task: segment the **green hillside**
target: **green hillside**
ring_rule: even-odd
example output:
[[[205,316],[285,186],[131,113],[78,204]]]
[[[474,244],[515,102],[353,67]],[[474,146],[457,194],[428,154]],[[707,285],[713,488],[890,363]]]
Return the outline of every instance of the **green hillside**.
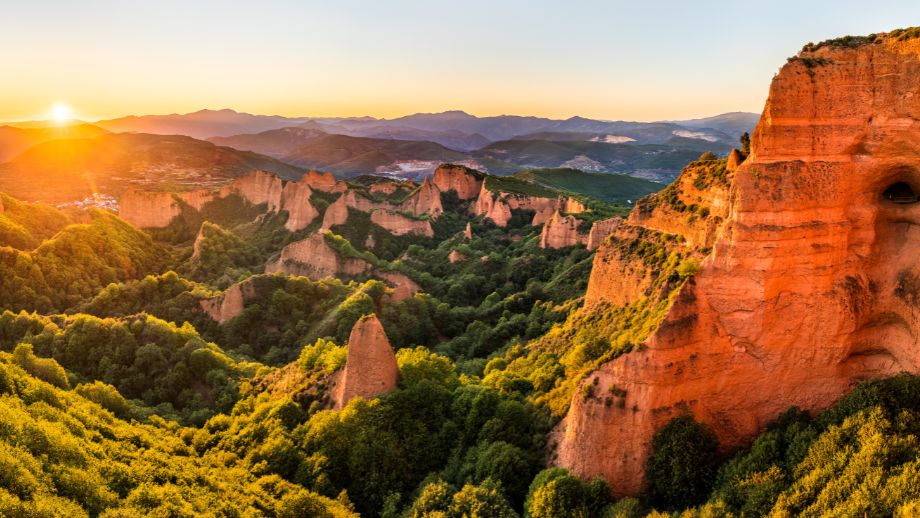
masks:
[[[523,171],[515,174],[514,177],[531,183],[560,191],[585,195],[607,202],[626,205],[628,201],[634,202],[647,194],[660,190],[666,186],[662,184],[622,174],[591,173],[573,169],[560,169],[539,169]]]

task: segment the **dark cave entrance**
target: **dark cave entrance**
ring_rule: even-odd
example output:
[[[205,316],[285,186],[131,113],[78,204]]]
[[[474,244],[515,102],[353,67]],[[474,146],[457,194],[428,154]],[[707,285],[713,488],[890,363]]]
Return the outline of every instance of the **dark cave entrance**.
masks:
[[[912,187],[907,182],[896,182],[884,190],[882,194],[883,199],[896,204],[910,204],[917,203],[920,199]]]

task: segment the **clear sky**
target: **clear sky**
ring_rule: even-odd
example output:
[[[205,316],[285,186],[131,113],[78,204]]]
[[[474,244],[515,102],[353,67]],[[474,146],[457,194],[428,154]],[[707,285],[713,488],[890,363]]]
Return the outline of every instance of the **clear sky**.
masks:
[[[648,120],[689,118],[739,110],[760,112],[772,74],[805,43],[848,34],[864,34],[920,24],[920,0],[760,1],[481,0],[173,1],[88,0],[84,1],[0,0],[0,121],[46,118],[55,102],[68,103],[78,117],[89,120],[135,114],[187,112],[205,108],[229,108],[255,113],[300,116],[395,116],[460,108],[476,115],[525,114],[564,118],[574,115],[606,119]]]

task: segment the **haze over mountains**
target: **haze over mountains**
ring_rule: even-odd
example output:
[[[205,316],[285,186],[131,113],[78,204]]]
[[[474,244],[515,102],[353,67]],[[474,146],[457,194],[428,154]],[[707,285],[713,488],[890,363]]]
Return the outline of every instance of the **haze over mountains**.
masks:
[[[743,131],[751,131],[758,116],[750,113],[732,113],[688,121],[660,122],[601,121],[578,117],[562,120],[525,116],[476,117],[461,111],[416,114],[393,119],[359,118],[299,118],[241,113],[229,109],[200,111],[187,114],[137,116],[68,125],[40,122],[11,123],[0,127],[0,178],[10,192],[25,199],[36,199],[39,178],[43,201],[70,201],[100,192],[116,195],[128,186],[164,184],[179,190],[185,185],[219,184],[258,168],[289,178],[298,178],[306,169],[321,169],[345,178],[369,173],[418,179],[431,174],[441,162],[461,163],[495,175],[509,175],[520,171],[543,168],[565,168],[604,173],[619,173],[660,182],[672,180],[684,165],[706,151],[726,155]]]

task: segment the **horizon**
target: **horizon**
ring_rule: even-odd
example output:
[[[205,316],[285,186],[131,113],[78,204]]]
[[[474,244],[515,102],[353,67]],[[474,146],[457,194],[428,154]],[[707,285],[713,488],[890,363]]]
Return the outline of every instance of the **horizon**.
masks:
[[[93,119],[70,117],[62,119],[57,119],[51,114],[44,114],[47,118],[40,119],[0,120],[0,126],[19,124],[59,125],[90,124],[130,118],[157,117],[181,117],[206,112],[214,113],[227,112],[258,117],[280,117],[290,119],[366,119],[382,121],[391,121],[407,117],[419,115],[440,115],[448,113],[464,114],[479,119],[498,117],[534,117],[557,121],[569,120],[578,118],[603,122],[619,122],[656,123],[679,122],[704,119],[737,114],[751,114],[760,116],[762,112],[751,112],[736,110],[680,119],[671,118],[648,120],[605,119],[596,119],[577,114],[562,118],[541,117],[530,114],[503,113],[495,115],[479,115],[463,109],[451,109],[435,112],[420,112],[406,113],[390,117],[376,117],[368,115],[341,116],[285,115],[274,113],[253,113],[227,107],[223,108],[204,108],[187,112],[159,113],[135,113],[102,119]]]
[[[278,0],[258,7],[239,2],[202,2],[192,5],[171,1],[149,5],[126,5],[109,0],[97,1],[93,8],[50,0],[8,7],[8,14],[0,22],[0,41],[6,48],[26,48],[8,57],[4,97],[0,102],[0,120],[14,122],[47,119],[57,103],[68,105],[75,120],[98,121],[133,115],[191,113],[205,106],[227,106],[238,112],[296,117],[369,117],[389,119],[416,113],[440,113],[458,108],[482,118],[512,113],[560,120],[578,116],[597,120],[652,121],[694,119],[735,111],[761,113],[772,75],[806,43],[845,35],[885,32],[920,16],[920,5],[902,0],[883,0],[869,6],[862,2],[834,2],[833,9],[784,1],[761,7],[755,20],[744,5],[726,1],[695,5],[667,1],[657,7],[589,1],[564,8],[545,2],[537,4],[514,0],[496,6],[480,0],[457,5],[436,5],[412,0],[393,5],[354,0],[333,5]],[[181,18],[170,14],[181,8]]]

